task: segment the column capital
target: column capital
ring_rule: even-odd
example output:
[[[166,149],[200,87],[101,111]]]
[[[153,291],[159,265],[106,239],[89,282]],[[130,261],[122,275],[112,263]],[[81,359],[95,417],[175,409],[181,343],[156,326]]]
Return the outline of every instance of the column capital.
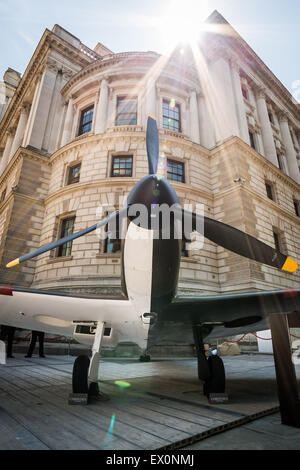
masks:
[[[73,74],[73,72],[71,70],[64,67],[63,66],[60,70],[64,79],[69,80],[72,78]]]
[[[23,102],[20,107],[19,109],[20,109],[21,114],[24,113],[22,114],[27,114],[29,112],[31,105],[29,102]]]
[[[228,49],[224,44],[217,43],[212,51],[209,55],[209,60],[210,58],[211,62],[215,62],[219,60],[219,59],[223,59],[230,64],[231,60],[235,59]]]
[[[54,73],[59,73],[57,72],[61,69],[60,68],[58,64],[53,58],[49,57],[48,58],[45,63],[45,70],[48,70]]]
[[[240,63],[238,59],[234,57],[230,57],[229,60],[230,67],[234,70],[240,74]]]
[[[201,92],[200,88],[198,88],[194,87],[196,88],[191,88],[189,91],[190,98],[194,93],[197,97],[198,94],[199,96]]]
[[[15,133],[16,129],[15,127],[9,127],[6,132],[8,136],[11,136]]]
[[[283,111],[280,111],[280,113],[278,115],[279,122],[287,122],[288,124],[288,116],[287,112]]]
[[[256,96],[258,99],[261,98],[265,100],[266,100],[266,88],[264,87],[257,87],[255,91],[256,95]]]

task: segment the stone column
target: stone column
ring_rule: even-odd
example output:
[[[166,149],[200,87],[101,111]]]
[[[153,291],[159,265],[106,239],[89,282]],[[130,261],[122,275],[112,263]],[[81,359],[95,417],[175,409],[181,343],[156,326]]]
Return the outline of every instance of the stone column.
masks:
[[[41,83],[39,89],[39,94],[37,98],[37,103],[34,112],[32,116],[32,126],[30,131],[27,137],[27,144],[41,151],[48,121],[50,109],[52,101],[54,89],[56,81],[57,72],[57,68],[50,65],[47,65],[41,80]]]
[[[107,119],[108,97],[109,92],[108,85],[108,80],[104,77],[101,82],[100,89],[99,97],[96,116],[95,123],[95,134],[100,134],[105,132],[107,124]]]
[[[65,120],[61,144],[62,147],[71,141],[71,137],[73,121],[73,100],[74,99],[70,98],[68,104]]]
[[[273,133],[272,127],[270,122],[266,100],[265,89],[259,89],[256,96],[257,102],[257,107],[258,115],[261,127],[263,143],[265,155],[266,158],[277,167],[279,166],[278,161],[276,148]]]
[[[36,109],[39,95],[41,84],[41,77],[37,77],[35,84],[35,87],[33,99],[31,105],[29,116],[27,124],[24,135],[22,146],[25,147],[28,145],[29,139],[30,134],[33,126]]]
[[[11,129],[7,131],[7,138],[6,143],[1,161],[0,168],[0,174],[2,174],[4,172],[7,165],[9,161],[9,158],[13,141],[13,133]]]
[[[29,106],[27,103],[22,106],[18,123],[17,128],[13,142],[10,153],[9,160],[12,158],[20,146],[22,145],[24,134],[28,119],[28,114]]]
[[[290,131],[288,122],[288,118],[286,114],[282,113],[279,118],[281,134],[285,147],[286,151],[286,155],[289,172],[290,177],[295,180],[300,185],[300,176],[296,153],[295,150]]]
[[[55,140],[57,135],[58,129],[58,125],[59,115],[62,105],[62,99],[60,91],[61,91],[63,84],[63,76],[62,72],[57,67],[57,73],[50,106],[49,111],[42,147],[44,149],[51,153],[55,150]]]
[[[211,66],[213,82],[212,88],[211,90],[214,96],[212,97],[214,109],[217,137],[218,140],[223,140],[232,136],[239,136],[239,129],[236,110],[230,66],[229,65],[229,59],[226,55],[226,51],[222,50],[222,56],[217,59]]]
[[[199,116],[197,98],[196,90],[192,90],[191,94],[190,95],[190,136],[192,141],[198,144],[200,144],[200,133],[199,120]]]
[[[212,112],[209,108],[204,94],[200,93],[199,98],[199,109],[200,131],[200,144],[204,147],[211,149],[216,145],[216,141],[214,131],[212,124]]]
[[[244,101],[242,90],[241,81],[239,70],[239,65],[235,61],[231,61],[231,69],[233,85],[238,121],[240,134],[240,138],[244,141],[249,145],[250,145],[249,131],[248,126],[246,111]]]
[[[148,115],[151,114],[155,116],[157,119],[156,112],[156,85],[155,81],[152,80],[154,79],[150,79],[147,84],[146,93],[146,109],[145,124],[145,128],[147,124]]]

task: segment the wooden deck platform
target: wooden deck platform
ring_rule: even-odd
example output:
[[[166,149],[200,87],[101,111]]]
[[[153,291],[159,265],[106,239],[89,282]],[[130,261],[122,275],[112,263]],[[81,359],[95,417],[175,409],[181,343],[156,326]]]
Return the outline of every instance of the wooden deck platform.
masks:
[[[141,363],[137,360],[103,360],[100,366],[101,378],[101,390],[111,398],[108,402],[94,401],[86,407],[68,405],[68,397],[71,387],[73,358],[66,356],[50,356],[45,359],[25,359],[18,354],[16,358],[9,360],[6,366],[0,366],[0,449],[115,449],[132,450],[177,449],[201,440],[220,431],[245,423],[278,410],[274,365],[272,356],[246,355],[224,359],[228,380],[227,389],[230,399],[229,404],[210,406],[202,393],[202,386],[196,375],[196,359],[159,360],[149,363]],[[130,386],[122,389],[115,381],[126,381]]]

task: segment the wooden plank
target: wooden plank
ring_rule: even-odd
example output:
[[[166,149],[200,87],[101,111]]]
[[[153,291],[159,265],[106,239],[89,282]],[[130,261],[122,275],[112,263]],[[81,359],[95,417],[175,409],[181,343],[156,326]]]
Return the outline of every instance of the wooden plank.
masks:
[[[6,396],[5,400],[2,400],[3,405],[7,411],[15,420],[23,425],[33,434],[39,437],[43,441],[45,445],[51,449],[63,450],[74,449],[82,450],[97,449],[101,447],[96,445],[92,441],[88,441],[81,430],[82,424],[78,419],[76,424],[67,416],[58,409],[50,406],[44,407],[42,403],[38,406],[37,397],[29,398],[27,392],[23,392],[21,397],[13,392],[10,396]]]
[[[136,448],[153,449],[171,442],[184,434],[186,436],[190,435],[187,433],[183,433],[168,426],[155,423],[140,416],[133,416],[130,412],[130,405],[124,407],[124,409],[113,401],[102,403],[100,402],[92,404],[87,407],[80,410],[80,416],[90,420],[89,422],[97,423],[102,422],[103,418],[106,418],[106,429],[108,429],[113,415],[116,417],[114,427],[114,435],[125,436],[128,441],[136,444]],[[55,400],[63,409],[66,405],[66,394],[60,386],[55,392]],[[53,394],[47,390],[43,389],[36,392],[41,399],[53,400]],[[73,406],[69,413],[78,415],[78,408]]]
[[[13,418],[0,406],[0,450],[48,450],[49,448],[35,436],[23,426],[19,423]]]
[[[85,407],[68,407],[68,413],[81,419],[81,425],[84,433],[87,426],[96,426],[106,432],[106,440],[101,444],[101,448],[118,449],[141,449],[156,448],[172,441],[159,437],[157,433],[152,435],[143,426],[149,427],[145,419],[133,420],[131,414],[117,410],[116,406],[107,402],[103,403],[99,402]],[[62,390],[62,387],[57,387],[51,390],[41,389],[34,392],[40,400],[49,403],[54,403],[58,406],[60,410],[64,410],[67,406],[67,398],[66,391]],[[109,443],[106,447],[108,438],[107,434],[111,424],[112,415],[116,416],[114,424],[113,438],[118,438],[121,442]],[[122,445],[121,440],[125,441]]]

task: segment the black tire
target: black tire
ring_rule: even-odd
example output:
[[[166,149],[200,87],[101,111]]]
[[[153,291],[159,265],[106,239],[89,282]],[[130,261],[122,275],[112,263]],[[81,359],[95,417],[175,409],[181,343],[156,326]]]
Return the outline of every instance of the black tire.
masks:
[[[151,360],[151,359],[150,355],[145,355],[147,354],[140,356],[140,362],[150,362]]]
[[[210,369],[210,377],[205,383],[203,388],[204,394],[207,396],[212,393],[225,393],[225,371],[224,364],[222,360],[219,356],[209,356],[208,360],[208,364]]]
[[[89,387],[89,391],[88,393],[90,397],[95,397],[99,396],[99,386],[97,382],[92,382]]]
[[[88,372],[90,363],[90,359],[86,355],[78,356],[75,362],[73,368],[72,385],[73,393],[88,394]]]

